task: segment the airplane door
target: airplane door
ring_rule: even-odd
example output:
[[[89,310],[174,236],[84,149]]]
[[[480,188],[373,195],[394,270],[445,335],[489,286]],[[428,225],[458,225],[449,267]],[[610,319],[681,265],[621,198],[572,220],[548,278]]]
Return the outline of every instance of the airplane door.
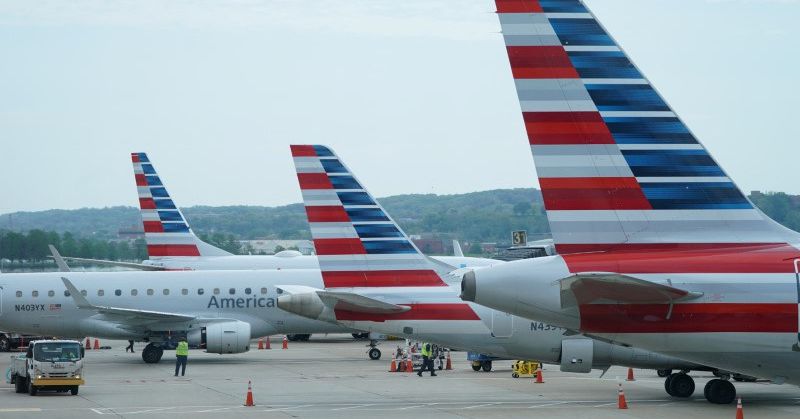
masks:
[[[513,333],[513,316],[507,313],[494,310],[492,310],[492,336],[496,338],[506,338],[510,337]]]

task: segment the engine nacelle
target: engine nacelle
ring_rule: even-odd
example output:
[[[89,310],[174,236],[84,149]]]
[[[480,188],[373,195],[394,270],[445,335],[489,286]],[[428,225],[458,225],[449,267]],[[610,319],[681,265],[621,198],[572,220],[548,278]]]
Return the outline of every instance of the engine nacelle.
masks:
[[[594,340],[583,338],[576,338],[574,339],[563,339],[562,341],[560,370],[565,372],[586,373],[591,372],[594,358]]]
[[[240,353],[249,351],[251,335],[251,327],[249,323],[238,321],[229,321],[227,322],[212,323],[197,329],[193,330],[188,333],[187,339],[190,345],[205,348],[207,352],[211,353],[226,354]]]

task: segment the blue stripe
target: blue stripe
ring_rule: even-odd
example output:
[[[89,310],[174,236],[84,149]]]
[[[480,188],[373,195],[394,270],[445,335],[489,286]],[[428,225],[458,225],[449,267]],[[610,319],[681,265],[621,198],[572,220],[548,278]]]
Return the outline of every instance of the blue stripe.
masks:
[[[343,205],[375,205],[375,202],[371,198],[366,192],[338,192],[337,194],[339,198]]]
[[[650,85],[631,85],[587,84],[586,87],[597,107],[601,111],[670,111],[669,107],[661,98]]]
[[[156,187],[154,188],[150,188],[151,195],[155,198],[169,198],[169,195],[164,187]]]
[[[540,0],[539,3],[545,13],[584,13],[589,12],[579,0]]]
[[[402,233],[392,224],[381,224],[379,225],[372,224],[368,225],[353,225],[360,238],[384,238],[403,237]]]
[[[349,217],[352,222],[382,221],[389,221],[389,218],[381,210],[377,208],[356,209],[352,209],[344,208]]]
[[[581,78],[626,78],[639,79],[643,77],[622,51],[574,51],[568,53],[572,63],[578,72]]]
[[[351,176],[329,176],[329,179],[334,189],[363,189],[359,183]]]
[[[171,199],[154,199],[156,209],[177,209],[174,203]]]
[[[549,19],[552,26],[563,46],[564,45],[589,46],[614,46],[615,44],[598,23],[593,19],[556,19]]]
[[[347,173],[347,171],[340,161],[336,159],[319,159],[326,173]]]
[[[144,174],[156,174],[156,172],[151,164],[142,164],[142,169]]]
[[[390,240],[385,241],[362,241],[363,246],[368,254],[403,254],[416,253],[416,249],[407,241],[403,240],[402,241]]]
[[[686,183],[640,183],[642,190],[654,209],[748,209],[753,208],[732,182],[710,183]]]
[[[162,223],[162,225],[164,232],[170,233],[179,232],[188,232],[189,230],[188,226],[186,224],[182,223]]]
[[[326,147],[321,145],[315,145],[311,146],[313,147],[318,157],[333,157],[334,155],[332,151]]]
[[[144,163],[144,162],[148,163],[150,162],[148,157],[146,153],[138,153],[137,152],[140,163]]]
[[[146,181],[148,186],[162,186],[162,183],[159,177],[154,175],[150,175],[152,176],[145,176]]]
[[[634,175],[638,177],[651,176],[726,176],[722,170],[705,150],[621,150]]]
[[[646,118],[632,117],[604,117],[604,121],[618,144],[697,144],[696,140],[691,134],[688,129],[678,118],[672,117]]]
[[[162,222],[167,221],[183,221],[183,219],[178,211],[158,211],[159,217]]]

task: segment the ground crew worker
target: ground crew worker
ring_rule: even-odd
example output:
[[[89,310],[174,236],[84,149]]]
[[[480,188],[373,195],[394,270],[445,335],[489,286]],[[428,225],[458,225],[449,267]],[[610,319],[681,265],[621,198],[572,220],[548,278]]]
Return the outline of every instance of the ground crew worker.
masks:
[[[422,358],[423,360],[421,368],[417,375],[421,377],[426,368],[430,370],[432,377],[437,375],[434,370],[433,360],[432,345],[429,343],[423,343],[421,351]]]
[[[181,337],[176,349],[176,357],[175,376],[178,376],[179,368],[181,371],[181,376],[184,376],[187,362],[189,349],[187,341],[185,337]]]
[[[129,344],[129,345],[125,348],[126,352],[127,353],[129,349],[131,353],[134,353],[134,340],[128,340]]]

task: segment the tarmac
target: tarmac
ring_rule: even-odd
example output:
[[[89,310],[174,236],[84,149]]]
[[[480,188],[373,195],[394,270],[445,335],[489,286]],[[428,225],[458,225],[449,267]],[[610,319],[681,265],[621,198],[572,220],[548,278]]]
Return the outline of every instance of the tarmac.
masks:
[[[174,377],[174,351],[166,351],[160,364],[144,364],[139,353],[144,344],[136,344],[136,354],[125,353],[126,341],[101,341],[113,349],[87,352],[84,374],[87,382],[76,397],[65,393],[16,394],[10,384],[0,384],[0,418],[78,418],[111,417],[134,418],[196,417],[201,418],[224,417],[369,418],[404,418],[434,415],[438,418],[601,418],[714,418],[735,419],[736,404],[722,406],[709,404],[702,395],[703,386],[712,376],[707,373],[693,373],[697,390],[689,400],[674,399],[665,393],[662,379],[654,371],[635,370],[635,382],[625,381],[627,369],[614,367],[600,379],[600,370],[589,374],[562,373],[557,366],[545,366],[543,384],[535,384],[531,378],[511,378],[511,361],[495,361],[492,372],[473,372],[464,352],[453,352],[453,371],[441,371],[434,377],[405,373],[389,373],[389,354],[398,342],[381,342],[384,358],[374,362],[367,358],[365,343],[344,335],[316,335],[308,342],[290,342],[288,351],[280,349],[279,337],[272,337],[272,350],[258,350],[254,341],[251,351],[243,354],[220,355],[191,351],[186,377]],[[800,387],[764,383],[735,383],[747,418],[800,418]],[[629,409],[617,410],[617,383],[623,383]],[[252,381],[255,407],[244,407],[248,380]],[[0,354],[0,369],[8,369],[10,354]]]

